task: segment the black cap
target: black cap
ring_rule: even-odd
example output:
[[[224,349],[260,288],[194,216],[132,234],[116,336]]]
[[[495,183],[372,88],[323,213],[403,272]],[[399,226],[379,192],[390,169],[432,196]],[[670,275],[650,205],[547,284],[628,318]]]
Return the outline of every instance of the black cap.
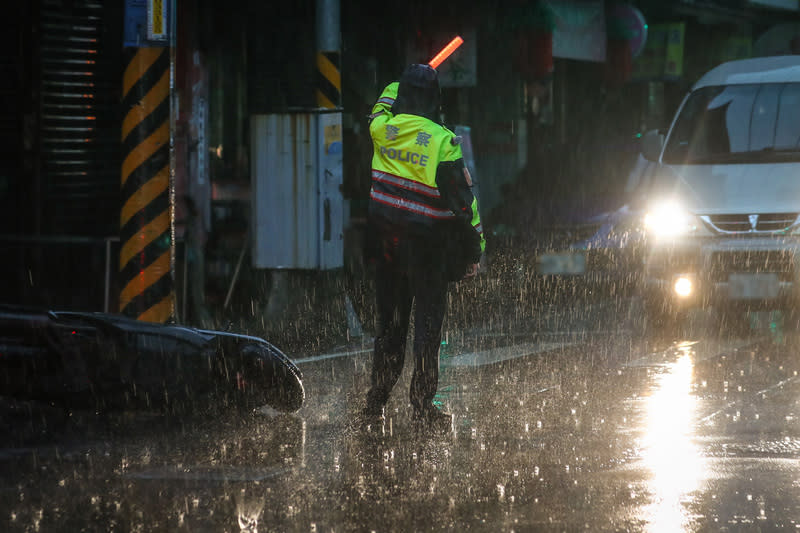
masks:
[[[393,114],[412,114],[425,117],[435,122],[439,122],[440,92],[438,75],[435,69],[425,64],[411,64],[404,70],[399,82],[397,97],[392,108]]]
[[[410,64],[403,72],[399,81],[401,85],[406,84],[415,87],[426,89],[439,89],[438,72],[428,64]]]

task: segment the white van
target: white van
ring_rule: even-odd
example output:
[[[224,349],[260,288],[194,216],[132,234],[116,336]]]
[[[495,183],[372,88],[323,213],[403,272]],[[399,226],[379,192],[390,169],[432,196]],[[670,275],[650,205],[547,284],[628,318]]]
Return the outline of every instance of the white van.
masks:
[[[800,302],[800,267],[800,88],[800,56],[777,56],[733,61],[717,66],[696,83],[680,106],[666,136],[654,131],[643,136],[642,152],[646,159],[656,163],[656,171],[645,200],[647,245],[644,285],[650,300],[679,307],[687,305],[716,305],[724,308],[736,302],[781,307]]]

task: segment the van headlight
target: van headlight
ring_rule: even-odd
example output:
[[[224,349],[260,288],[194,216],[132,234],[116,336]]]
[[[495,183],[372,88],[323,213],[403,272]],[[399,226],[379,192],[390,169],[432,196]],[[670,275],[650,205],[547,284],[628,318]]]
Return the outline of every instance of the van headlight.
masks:
[[[657,236],[677,236],[685,234],[689,232],[691,228],[692,216],[678,204],[674,202],[666,202],[655,206],[647,212],[644,218],[644,224],[648,231]]]

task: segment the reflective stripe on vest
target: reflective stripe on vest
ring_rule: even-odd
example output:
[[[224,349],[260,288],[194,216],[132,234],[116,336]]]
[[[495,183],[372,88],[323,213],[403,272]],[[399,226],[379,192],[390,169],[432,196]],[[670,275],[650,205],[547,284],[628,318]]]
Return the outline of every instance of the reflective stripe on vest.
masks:
[[[383,204],[411,213],[433,219],[447,219],[455,216],[450,210],[443,206],[438,189],[417,181],[378,170],[372,169],[372,178],[371,199]]]
[[[377,191],[373,188],[370,194],[370,199],[388,206],[435,219],[448,219],[455,216],[449,209],[439,209],[424,204],[386,193]]]
[[[384,183],[421,194],[434,198],[440,198],[440,194],[437,188],[429,186],[419,182],[374,169],[372,171],[372,180]]]

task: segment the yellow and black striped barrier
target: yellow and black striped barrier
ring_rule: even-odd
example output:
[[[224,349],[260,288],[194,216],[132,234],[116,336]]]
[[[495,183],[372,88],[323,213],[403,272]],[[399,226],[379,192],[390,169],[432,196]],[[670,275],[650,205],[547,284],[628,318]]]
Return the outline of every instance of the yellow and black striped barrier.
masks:
[[[340,53],[337,51],[317,51],[317,66],[316,87],[317,105],[322,108],[328,108],[332,109],[340,107],[341,101],[341,77],[339,63]]]
[[[170,53],[167,47],[126,48],[126,66],[123,78],[122,105],[125,114],[122,125],[123,162],[121,176],[122,205],[120,219],[120,312],[138,320],[165,323],[174,315],[173,259],[172,250],[172,206],[170,198]]]

